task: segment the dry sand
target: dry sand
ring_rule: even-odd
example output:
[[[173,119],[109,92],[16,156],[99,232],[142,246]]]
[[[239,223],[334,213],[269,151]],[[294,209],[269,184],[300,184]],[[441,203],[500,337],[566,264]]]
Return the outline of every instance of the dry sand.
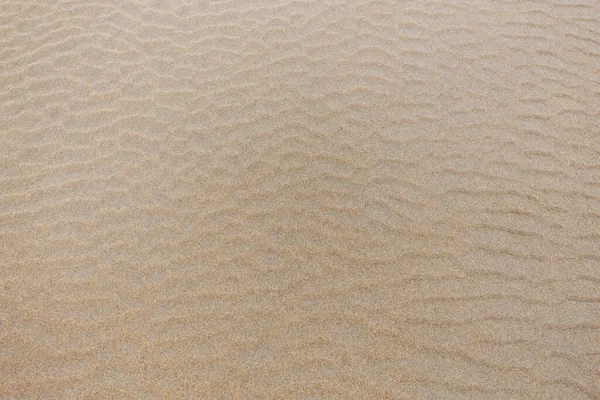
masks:
[[[0,398],[5,399],[520,399],[600,399],[600,3],[596,0],[270,1],[0,0]]]

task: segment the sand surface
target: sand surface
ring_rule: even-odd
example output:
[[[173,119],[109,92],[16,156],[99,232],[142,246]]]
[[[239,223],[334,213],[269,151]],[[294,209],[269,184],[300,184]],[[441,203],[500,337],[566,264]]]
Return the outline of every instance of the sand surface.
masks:
[[[596,0],[268,1],[0,0],[0,399],[482,399],[600,399],[600,3]]]

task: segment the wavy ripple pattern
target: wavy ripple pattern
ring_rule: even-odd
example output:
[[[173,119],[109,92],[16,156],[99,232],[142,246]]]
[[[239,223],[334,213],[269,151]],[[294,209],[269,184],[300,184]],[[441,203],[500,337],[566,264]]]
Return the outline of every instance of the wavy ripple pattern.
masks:
[[[600,4],[593,0],[432,0],[264,1],[0,0],[0,399],[74,398],[333,399],[600,399]]]

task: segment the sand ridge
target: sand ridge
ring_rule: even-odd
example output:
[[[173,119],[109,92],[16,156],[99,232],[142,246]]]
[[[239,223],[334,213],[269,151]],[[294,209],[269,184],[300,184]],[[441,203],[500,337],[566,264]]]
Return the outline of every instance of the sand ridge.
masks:
[[[594,0],[526,1],[357,1],[140,1],[0,1],[0,399],[74,398],[342,399],[599,399],[600,387],[600,4]]]

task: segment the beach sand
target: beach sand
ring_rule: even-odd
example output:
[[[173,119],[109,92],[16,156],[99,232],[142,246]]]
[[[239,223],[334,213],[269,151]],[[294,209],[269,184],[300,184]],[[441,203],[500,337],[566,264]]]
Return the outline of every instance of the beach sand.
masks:
[[[483,399],[600,399],[600,3],[594,0],[272,1],[13,0],[0,2],[0,399]]]

